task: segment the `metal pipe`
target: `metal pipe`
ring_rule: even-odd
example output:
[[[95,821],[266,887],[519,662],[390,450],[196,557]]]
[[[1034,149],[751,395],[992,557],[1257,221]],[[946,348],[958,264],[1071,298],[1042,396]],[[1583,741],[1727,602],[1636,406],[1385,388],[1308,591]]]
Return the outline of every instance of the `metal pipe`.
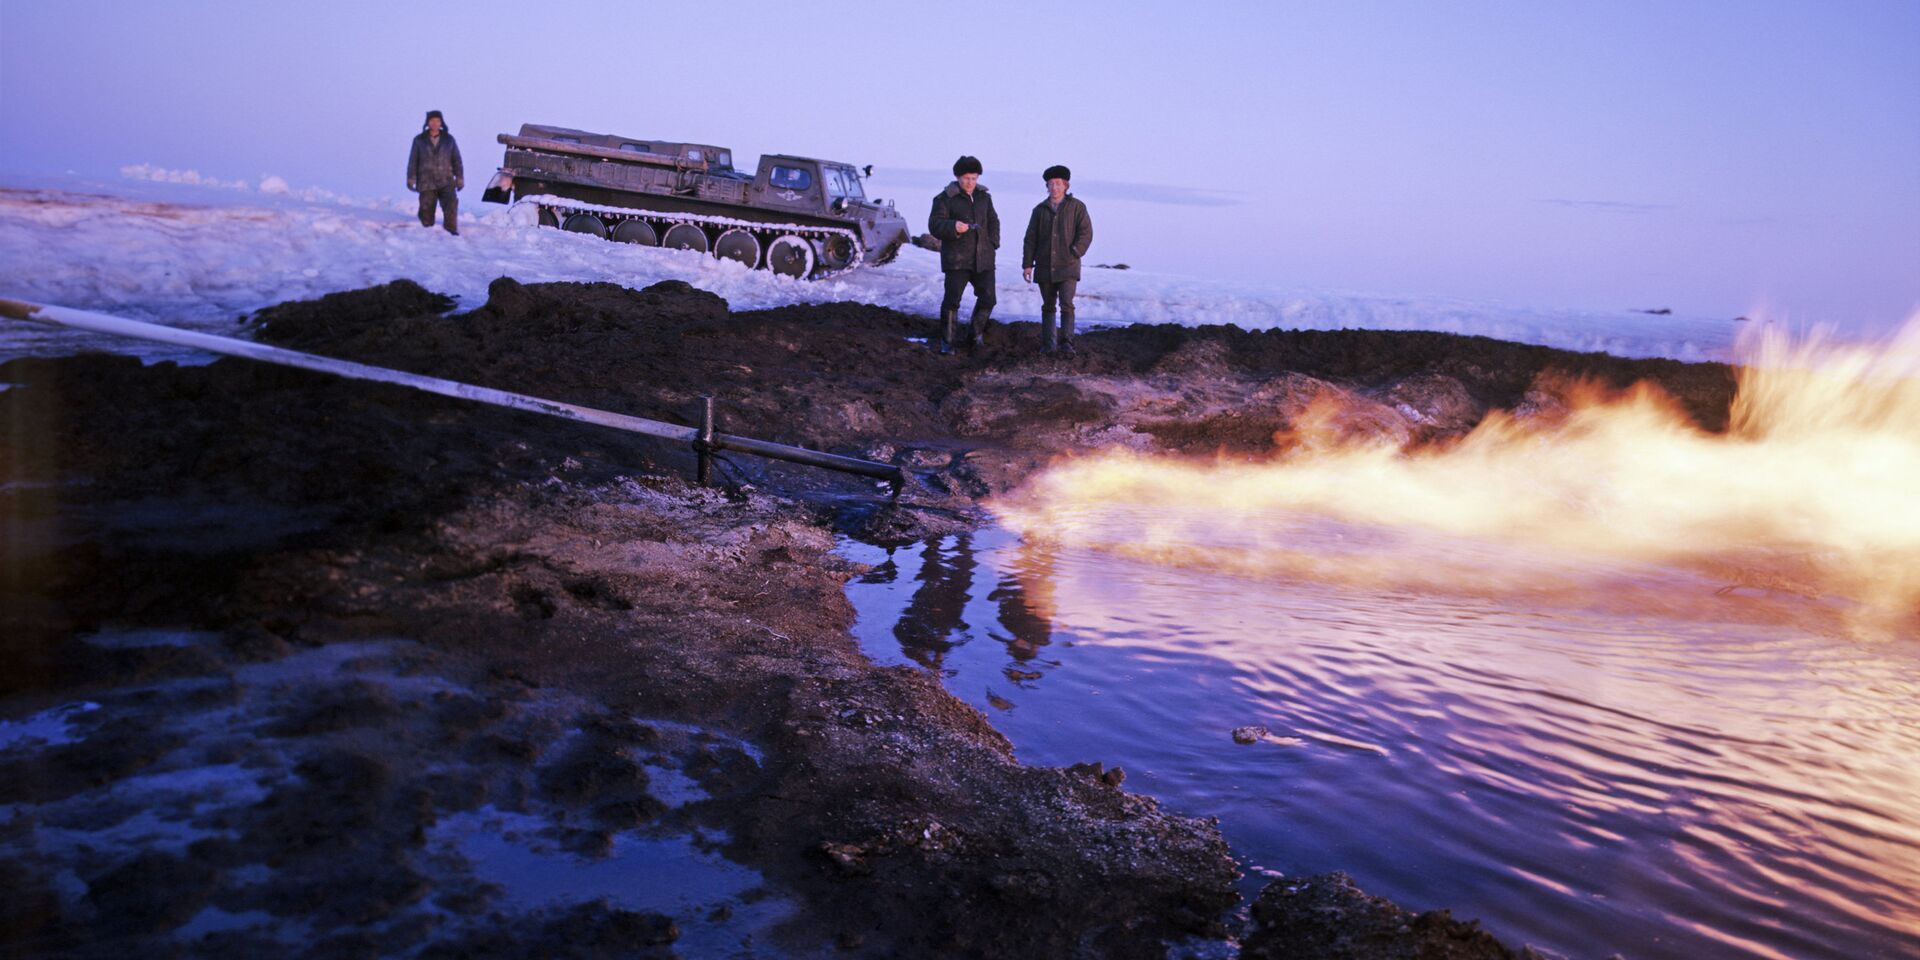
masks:
[[[897,486],[904,482],[904,472],[898,466],[749,438],[716,433],[713,443],[720,450],[736,450],[761,456],[867,476],[885,480]]]
[[[702,410],[700,431],[693,445],[697,455],[697,481],[702,486],[710,485],[715,434],[714,407],[714,398],[710,395],[704,395],[700,398]]]
[[[770,458],[884,479],[893,484],[897,493],[905,478],[902,469],[896,466],[750,438],[712,433],[710,397],[702,428],[698,429],[490,388],[234,339],[71,308],[0,298],[0,317],[152,341],[363,380],[390,383],[441,395],[594,424],[633,433],[687,442],[704,440],[713,450],[730,449]]]

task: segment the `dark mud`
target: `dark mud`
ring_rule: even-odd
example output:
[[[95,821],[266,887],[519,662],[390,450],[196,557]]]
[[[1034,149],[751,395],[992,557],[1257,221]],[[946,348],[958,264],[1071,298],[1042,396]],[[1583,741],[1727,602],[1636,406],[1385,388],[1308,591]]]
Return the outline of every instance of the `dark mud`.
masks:
[[[523,285],[502,279],[482,309],[448,317],[446,300],[405,282],[266,310],[256,333],[270,343],[686,424],[700,394],[718,396],[723,431],[900,463],[914,478],[897,504],[869,481],[735,456],[722,464],[723,492],[688,486],[693,454],[673,443],[231,359],[191,368],[96,355],[0,365],[0,508],[0,719],[61,717],[61,735],[8,739],[0,756],[0,837],[7,887],[0,941],[12,955],[419,956],[1160,956],[1180,938],[1221,936],[1237,870],[1215,827],[1165,810],[1095,768],[1026,768],[984,718],[919,670],[875,667],[857,652],[842,584],[860,571],[831,554],[833,524],[875,540],[908,540],[977,523],[978,505],[1062,452],[1117,445],[1207,455],[1266,457],[1297,436],[1296,419],[1317,401],[1337,400],[1333,430],[1442,444],[1499,407],[1551,411],[1569,381],[1656,382],[1710,430],[1722,427],[1733,383],[1726,367],[1613,359],[1440,334],[1137,327],[1083,335],[1076,357],[1040,357],[1031,325],[998,328],[975,355],[940,358],[914,342],[929,321],[846,303],[742,313],[688,286]],[[751,869],[754,885],[696,913],[596,899],[529,902],[450,839],[455,824],[520,823],[545,848],[586,863],[616,860],[640,842],[677,843]],[[1254,911],[1247,956],[1510,956],[1492,937],[1440,915],[1410,915],[1329,880],[1270,888]],[[1299,889],[1345,900],[1301,905]]]

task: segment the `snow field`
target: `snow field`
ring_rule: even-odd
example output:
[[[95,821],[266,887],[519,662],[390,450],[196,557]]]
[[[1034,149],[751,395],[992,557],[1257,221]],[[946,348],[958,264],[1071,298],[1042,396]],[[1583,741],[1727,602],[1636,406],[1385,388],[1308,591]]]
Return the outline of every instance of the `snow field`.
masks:
[[[483,304],[489,281],[507,275],[522,282],[603,281],[637,287],[673,278],[719,294],[737,311],[808,302],[860,301],[934,318],[943,291],[936,253],[908,246],[895,262],[818,282],[800,282],[689,253],[624,245],[534,226],[530,210],[477,202],[477,191],[462,208],[459,237],[417,224],[412,198],[355,199],[318,188],[295,190],[275,175],[253,185],[140,165],[124,169],[126,179],[107,184],[61,179],[0,185],[0,295],[232,335],[238,317],[268,305],[407,278],[456,298],[464,310]],[[1684,360],[1730,359],[1743,323],[1732,320],[1612,311],[1530,308],[1447,299],[1319,293],[1256,280],[1232,283],[1155,273],[1088,268],[1077,299],[1080,328],[1134,323],[1231,324],[1244,328],[1432,330],[1634,357],[1661,356]],[[0,325],[0,356],[67,353],[90,347],[178,359],[177,348],[152,347],[10,323]],[[1000,250],[997,319],[1037,320],[1039,291],[1020,279],[1017,244]]]

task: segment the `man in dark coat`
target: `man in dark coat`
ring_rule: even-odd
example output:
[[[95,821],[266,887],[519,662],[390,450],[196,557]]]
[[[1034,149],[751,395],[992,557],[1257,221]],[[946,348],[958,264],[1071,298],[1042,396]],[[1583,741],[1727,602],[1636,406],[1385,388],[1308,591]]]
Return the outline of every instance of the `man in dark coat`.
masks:
[[[955,180],[933,199],[928,230],[941,241],[940,255],[945,281],[938,349],[949,354],[957,337],[957,321],[960,302],[967,285],[972,285],[975,296],[967,343],[970,348],[985,338],[995,300],[994,277],[995,254],[1000,244],[1001,226],[987,189],[977,183],[982,170],[980,160],[964,155],[953,165]]]
[[[444,226],[448,232],[457,235],[457,191],[464,186],[463,165],[457,144],[446,128],[441,111],[433,110],[427,113],[422,132],[414,138],[408,163],[407,182],[408,189],[418,191],[420,199],[418,215],[422,226],[431,227],[435,221],[434,207],[437,202],[443,214]]]
[[[1081,260],[1091,244],[1093,233],[1090,216],[1083,202],[1069,194],[1070,170],[1062,165],[1054,165],[1042,173],[1049,196],[1033,209],[1023,244],[1023,275],[1030,282],[1038,282],[1042,296],[1042,350],[1051,352],[1057,349],[1073,353],[1074,297],[1081,270]],[[1056,338],[1056,305],[1060,319]]]

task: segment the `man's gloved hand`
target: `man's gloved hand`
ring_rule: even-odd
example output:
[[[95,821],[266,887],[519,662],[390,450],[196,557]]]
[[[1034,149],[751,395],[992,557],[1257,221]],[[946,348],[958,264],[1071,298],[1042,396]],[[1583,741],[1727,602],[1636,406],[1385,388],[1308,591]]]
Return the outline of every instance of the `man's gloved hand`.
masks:
[[[455,184],[455,190],[464,189],[464,179],[456,179]]]
[[[1033,282],[1035,267],[1027,267],[1023,269],[1023,276],[1026,282]]]
[[[415,181],[409,180],[407,183],[407,190],[417,192],[417,189]]]

